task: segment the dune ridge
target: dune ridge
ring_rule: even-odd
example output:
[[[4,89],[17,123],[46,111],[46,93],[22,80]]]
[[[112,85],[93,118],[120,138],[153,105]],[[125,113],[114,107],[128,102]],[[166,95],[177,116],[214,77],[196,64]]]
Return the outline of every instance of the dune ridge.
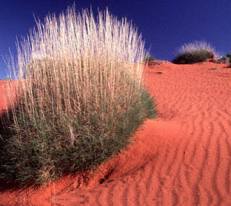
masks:
[[[133,142],[124,151],[101,166],[91,178],[87,185],[77,181],[78,177],[66,177],[49,186],[38,189],[29,189],[21,191],[0,191],[0,206],[18,205],[45,206],[51,205],[64,206],[85,205],[89,206],[124,205],[134,206],[143,205],[183,205],[187,206],[194,205],[220,205],[227,206],[231,205],[231,70],[222,65],[207,62],[193,65],[178,65],[166,63],[146,68],[144,76],[145,80],[145,85],[154,97],[157,105],[158,118],[154,120],[146,120],[133,137]],[[0,105],[3,109],[3,96],[0,96]]]

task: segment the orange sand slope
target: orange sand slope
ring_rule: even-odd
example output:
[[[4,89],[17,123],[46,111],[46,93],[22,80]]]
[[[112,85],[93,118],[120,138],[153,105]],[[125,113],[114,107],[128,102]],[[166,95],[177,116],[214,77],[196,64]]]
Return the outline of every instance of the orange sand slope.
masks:
[[[94,175],[87,186],[82,186],[77,177],[66,177],[47,187],[36,190],[30,189],[22,191],[4,191],[0,193],[0,205],[9,206],[13,205],[54,206],[75,206],[80,205],[95,206],[100,205],[104,206],[135,205],[167,205],[181,205],[185,206],[196,205],[222,205],[227,206],[231,205],[231,69],[227,69],[224,65],[219,65],[211,63],[206,63],[191,65],[177,65],[166,63],[147,68],[145,72],[145,83],[150,92],[154,96],[158,112],[158,118],[154,120],[147,120],[139,129],[135,135],[133,143],[124,151],[120,154],[101,166]]]

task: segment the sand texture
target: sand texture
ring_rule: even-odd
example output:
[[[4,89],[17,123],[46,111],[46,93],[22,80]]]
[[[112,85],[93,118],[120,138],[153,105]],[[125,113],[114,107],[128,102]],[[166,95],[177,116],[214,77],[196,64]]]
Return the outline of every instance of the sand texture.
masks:
[[[227,68],[222,64],[204,63],[189,65],[176,65],[169,63],[158,64],[145,69],[145,85],[154,97],[158,114],[156,119],[144,121],[134,136],[132,143],[122,152],[101,166],[95,173],[90,175],[90,180],[82,178],[78,174],[74,177],[66,177],[48,186],[37,189],[15,190],[1,190],[0,195],[0,206],[77,206],[81,205],[94,206],[149,206],[162,205],[167,206],[176,205],[189,206],[193,205],[212,206],[220,205],[225,206],[231,206],[231,69]],[[5,108],[4,87],[4,81],[0,85],[0,107]]]

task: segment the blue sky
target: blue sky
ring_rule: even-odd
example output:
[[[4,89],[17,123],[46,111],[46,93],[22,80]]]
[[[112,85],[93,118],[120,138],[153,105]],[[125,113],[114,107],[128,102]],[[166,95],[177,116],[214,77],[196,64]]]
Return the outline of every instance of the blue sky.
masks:
[[[146,42],[146,46],[151,52],[153,56],[162,59],[172,59],[177,48],[181,46],[182,44],[196,40],[205,40],[212,44],[222,55],[231,51],[231,0],[152,0],[65,0],[42,0],[38,1],[34,0],[1,0],[0,15],[0,56],[6,57],[9,53],[9,48],[14,54],[16,39],[27,35],[28,31],[35,26],[34,17],[42,19],[49,13],[59,13],[67,7],[75,3],[77,9],[87,8],[91,8],[95,11],[104,9],[108,7],[111,13],[116,16],[121,17],[125,16],[134,23],[142,34]],[[0,60],[0,78],[4,78],[7,74],[6,66],[1,58]]]

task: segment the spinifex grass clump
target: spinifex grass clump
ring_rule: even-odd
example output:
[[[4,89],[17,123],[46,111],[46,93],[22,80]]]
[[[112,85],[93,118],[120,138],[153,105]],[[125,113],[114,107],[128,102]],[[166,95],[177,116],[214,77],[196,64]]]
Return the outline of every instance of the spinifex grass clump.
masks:
[[[48,16],[43,23],[38,22],[36,28],[18,48],[17,69],[16,67],[18,82],[16,102],[12,102],[12,109],[1,119],[0,166],[0,179],[9,182],[14,182],[21,185],[40,184],[77,171],[82,171],[93,168],[112,155],[117,153],[129,142],[129,138],[138,126],[145,118],[154,116],[152,99],[142,87],[143,65],[139,63],[144,59],[144,43],[134,27],[124,19],[120,21],[113,17],[107,12],[99,13],[96,20],[92,13],[84,11],[80,14],[76,14],[73,8],[58,17]]]
[[[196,41],[192,43],[185,44],[180,48],[176,57],[173,61],[174,63],[179,64],[189,64],[206,61],[206,60],[210,59],[214,59],[216,57],[216,53],[214,49],[207,43],[205,42]]]

